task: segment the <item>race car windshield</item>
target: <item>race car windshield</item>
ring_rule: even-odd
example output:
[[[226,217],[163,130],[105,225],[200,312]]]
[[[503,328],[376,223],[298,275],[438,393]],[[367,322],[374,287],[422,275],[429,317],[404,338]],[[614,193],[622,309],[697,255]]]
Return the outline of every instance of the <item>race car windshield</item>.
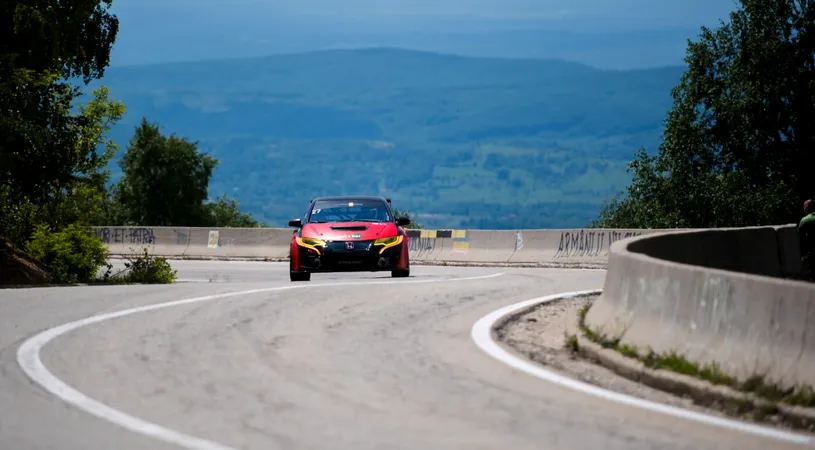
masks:
[[[362,201],[358,202],[350,201],[319,201],[314,204],[308,223],[352,222],[386,222],[392,220],[384,203],[375,201]]]

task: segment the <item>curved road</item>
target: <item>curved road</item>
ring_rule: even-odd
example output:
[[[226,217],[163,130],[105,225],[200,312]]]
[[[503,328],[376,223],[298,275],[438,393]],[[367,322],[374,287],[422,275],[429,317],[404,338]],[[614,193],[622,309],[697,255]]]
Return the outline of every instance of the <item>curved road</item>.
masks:
[[[93,315],[213,294],[260,289],[266,290],[141,312],[85,326],[55,338],[41,350],[42,363],[55,377],[109,407],[180,433],[206,440],[200,448],[268,449],[718,449],[772,449],[794,448],[789,444],[688,422],[579,394],[519,372],[484,354],[470,339],[470,328],[480,317],[504,305],[548,294],[602,287],[604,271],[490,268],[414,267],[410,280],[394,280],[387,274],[320,275],[292,290],[285,264],[272,263],[173,262],[186,282],[168,286],[120,286],[0,290],[0,449],[173,449],[184,448],[122,428],[65,403],[26,377],[17,360],[18,348],[26,339],[46,329]]]

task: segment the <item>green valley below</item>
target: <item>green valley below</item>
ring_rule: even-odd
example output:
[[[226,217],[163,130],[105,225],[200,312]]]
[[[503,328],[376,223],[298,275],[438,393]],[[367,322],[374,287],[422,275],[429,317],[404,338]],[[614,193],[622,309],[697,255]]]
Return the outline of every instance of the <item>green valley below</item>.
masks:
[[[269,226],[283,227],[290,218],[301,216],[312,196],[352,194],[381,195],[392,198],[395,208],[409,211],[427,228],[581,228],[597,216],[601,204],[629,184],[625,166],[641,146],[653,153],[661,137],[663,118],[671,105],[670,90],[679,82],[684,66],[628,71],[606,71],[566,61],[477,58],[384,48],[363,50],[337,50],[256,58],[109,68],[101,83],[110,87],[112,97],[124,101],[128,112],[111,133],[123,150],[142,117],[160,124],[164,133],[186,136],[220,160],[210,184],[211,197],[225,193],[240,201],[241,208]],[[115,182],[119,167],[112,165]]]

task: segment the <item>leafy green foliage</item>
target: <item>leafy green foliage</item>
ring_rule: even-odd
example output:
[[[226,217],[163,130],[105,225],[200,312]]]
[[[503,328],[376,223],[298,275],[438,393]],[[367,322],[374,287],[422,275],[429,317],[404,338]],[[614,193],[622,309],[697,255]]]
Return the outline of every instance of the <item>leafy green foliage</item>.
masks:
[[[253,218],[251,214],[241,212],[237,201],[229,198],[224,194],[215,200],[204,204],[205,218],[206,226],[215,227],[258,227],[262,225]]]
[[[815,85],[812,81],[815,49],[815,20],[807,3],[794,0],[740,2],[741,8],[731,13],[729,22],[714,30],[703,28],[699,40],[689,44],[686,59],[688,69],[672,92],[674,101],[665,121],[665,137],[655,157],[641,151],[629,166],[634,178],[624,194],[606,204],[594,226],[645,228],[749,226],[797,222],[802,214],[801,203],[814,195],[811,173],[815,157],[815,128],[811,127],[815,111]]]
[[[93,281],[101,267],[107,265],[107,250],[103,243],[97,238],[90,228],[74,224],[69,225],[60,231],[51,231],[46,225],[40,224],[36,228],[32,238],[26,247],[29,254],[50,268],[51,281],[55,283],[72,283]]]
[[[0,137],[0,190],[5,201],[13,205],[29,203],[37,205],[49,200],[54,193],[63,190],[74,181],[75,173],[95,164],[95,142],[84,138],[83,132],[94,119],[86,114],[71,115],[71,106],[80,90],[63,79],[80,77],[87,83],[102,76],[109,61],[110,51],[118,30],[118,19],[106,11],[111,1],[85,0],[62,2],[48,1],[0,1],[0,34],[4,50],[0,57]]]
[[[125,265],[126,269],[126,273],[123,277],[124,281],[134,283],[157,284],[169,284],[176,280],[177,276],[177,271],[173,269],[168,261],[164,258],[149,255],[147,249],[143,249],[143,254],[135,258],[129,258]]]
[[[420,216],[424,226],[501,228],[581,226],[595,216],[602,199],[625,187],[631,178],[624,172],[633,148],[656,145],[661,132],[661,119],[670,106],[670,91],[682,74],[682,67],[629,71],[604,71],[564,61],[473,58],[392,49],[317,52],[259,58],[111,68],[104,81],[128,106],[128,114],[112,133],[117,141],[125,142],[143,115],[178,133],[196,138],[200,148],[220,160],[209,184],[211,198],[226,192],[240,201],[241,208],[273,226],[284,226],[290,217],[296,217],[311,197],[323,195],[381,194]]]
[[[146,226],[196,226],[202,224],[207,220],[203,203],[207,196],[207,187],[213,170],[217,164],[217,160],[205,153],[199,153],[195,143],[175,135],[167,136],[162,135],[157,124],[151,124],[145,118],[136,130],[120,163],[123,175],[117,187],[118,200],[126,209],[126,222]]]
[[[411,223],[403,228],[410,229],[419,229],[423,228],[421,224],[417,221],[415,216],[411,212],[407,211],[401,211],[394,208],[393,211],[395,217],[406,217],[410,219]]]
[[[0,186],[0,233],[4,233],[12,242],[22,244],[28,239],[37,224],[44,224],[53,229],[60,229],[69,224],[91,225],[105,222],[108,213],[106,184],[110,176],[109,170],[104,170],[117,150],[117,145],[111,140],[105,138],[110,129],[124,114],[124,105],[119,101],[111,99],[107,88],[102,86],[93,91],[93,97],[85,104],[80,104],[76,115],[85,126],[70,129],[76,145],[73,153],[77,155],[84,154],[82,158],[76,160],[71,170],[71,177],[53,188],[46,197],[27,196],[15,186]],[[40,165],[47,166],[52,160],[45,157]]]
[[[89,282],[95,280],[100,267],[107,265],[106,278],[110,273],[106,248],[87,225],[125,220],[140,204],[118,202],[121,190],[107,190],[110,171],[105,170],[119,147],[105,136],[125,113],[124,104],[111,98],[105,85],[94,89],[91,100],[72,111],[82,91],[70,82],[79,77],[87,84],[103,76],[118,29],[118,20],[107,11],[111,1],[83,0],[60,2],[46,0],[42,2],[0,2],[0,35],[3,39],[4,52],[0,57],[0,146],[0,240],[3,244],[3,264],[17,264],[3,269],[24,272],[25,258],[19,255],[9,257],[11,244],[24,244],[31,256],[48,266],[50,281],[61,283]],[[153,259],[146,254],[133,262],[129,277],[137,281],[172,282],[176,276],[164,258]],[[206,197],[206,185],[214,164],[205,159],[203,171],[206,176],[203,185],[183,185],[178,192],[204,191],[196,211],[200,216],[202,199]],[[170,138],[168,146],[183,156],[185,142]],[[143,147],[155,144],[147,129],[148,142],[136,141]],[[125,183],[123,197],[127,199],[131,184]],[[178,165],[167,164],[171,169],[179,169]]]
[[[117,17],[109,12],[113,0],[74,0],[69,2],[52,0],[28,1],[5,1],[0,4],[3,23],[1,27],[5,52],[2,56],[3,65],[9,64],[20,71],[55,72],[65,79],[81,77],[87,82],[102,77],[110,59],[110,51],[118,32],[119,23]]]
[[[106,87],[95,89],[92,98],[75,113],[72,109],[82,92],[70,79],[81,78],[86,84],[102,76],[109,61],[111,47],[118,31],[118,19],[107,11],[110,1],[80,0],[67,2],[47,1],[0,2],[0,30],[4,51],[0,56],[0,148],[0,233],[16,244],[23,246],[39,223],[57,229],[74,222],[88,223],[95,219],[107,174],[103,170],[115,152],[115,144],[100,145],[102,136],[125,113],[122,104],[109,99]]]
[[[209,180],[219,161],[207,153],[198,151],[197,143],[183,137],[162,135],[158,123],[150,123],[143,117],[141,124],[137,127],[124,155],[118,162],[123,176],[110,190],[106,199],[102,203],[106,206],[105,225],[183,226],[238,227],[256,227],[261,225],[250,215],[240,211],[238,202],[222,194],[212,202],[207,199]]]
[[[93,98],[86,104],[79,106],[79,117],[83,118],[85,126],[75,130],[80,146],[94,150],[87,152],[87,157],[74,167],[72,178],[65,188],[54,193],[51,201],[46,204],[51,226],[62,226],[70,223],[97,224],[106,220],[108,196],[106,185],[110,178],[110,171],[105,168],[118,151],[118,145],[106,136],[110,128],[116,124],[125,112],[125,106],[121,101],[110,99],[108,87],[102,86],[93,91]]]

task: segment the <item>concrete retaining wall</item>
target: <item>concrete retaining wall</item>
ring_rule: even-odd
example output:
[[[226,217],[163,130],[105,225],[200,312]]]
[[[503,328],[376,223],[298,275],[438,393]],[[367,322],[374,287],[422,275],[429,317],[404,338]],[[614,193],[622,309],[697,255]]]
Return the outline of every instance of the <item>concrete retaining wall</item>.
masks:
[[[627,230],[566,229],[554,230],[408,230],[411,261],[423,262],[533,264],[548,265],[606,265],[611,243],[627,237],[656,233],[656,230]],[[169,257],[208,258],[242,258],[284,260],[288,258],[289,244],[293,228],[220,228],[216,229],[180,227],[96,227],[95,232],[108,246],[113,255],[135,254],[145,247],[153,254]]]
[[[108,247],[112,255],[132,255],[146,249],[152,254],[169,257],[216,258],[241,258],[278,260],[287,258],[292,229],[258,228],[219,228],[215,229],[187,227],[94,227],[95,233]]]
[[[561,230],[515,230],[517,246],[509,261],[515,263],[531,263],[554,262],[567,264],[572,263],[607,263],[611,244],[619,240],[635,236],[648,235],[658,232],[658,230],[612,229],[563,229]]]
[[[788,385],[803,383],[815,386],[815,284],[777,277],[800,274],[795,226],[733,229],[690,230],[630,238],[612,245],[604,291],[591,308],[586,318],[587,325],[610,336],[622,336],[621,342],[643,349],[650,347],[658,353],[675,351],[693,361],[718,363],[726,372],[743,379],[757,374]]]

